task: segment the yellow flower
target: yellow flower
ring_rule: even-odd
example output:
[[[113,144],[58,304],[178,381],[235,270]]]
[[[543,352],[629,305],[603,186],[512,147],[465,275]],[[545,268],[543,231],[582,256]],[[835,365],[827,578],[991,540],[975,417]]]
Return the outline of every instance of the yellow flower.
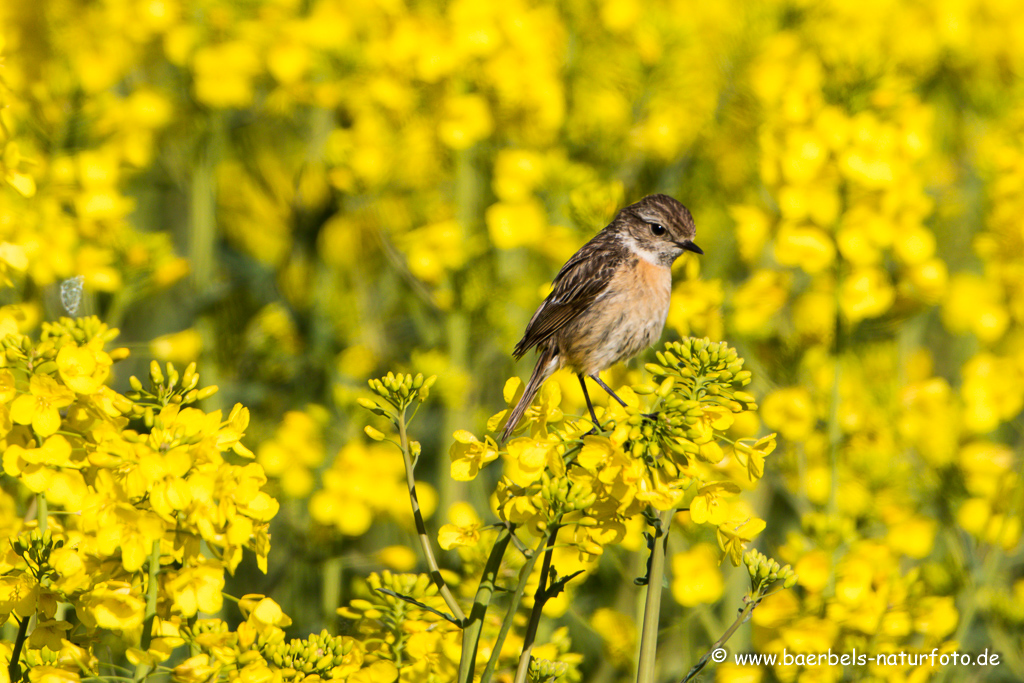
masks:
[[[983,352],[974,356],[962,367],[963,382],[961,393],[965,402],[964,423],[969,430],[978,433],[987,433],[996,428],[1002,421],[1010,419],[1019,413],[1024,405],[1024,370],[1011,359],[998,357],[990,353]]]
[[[443,549],[448,550],[460,546],[473,546],[480,542],[480,524],[463,527],[452,524],[445,524],[440,529],[438,533],[438,543]]]
[[[692,427],[698,434],[691,439],[697,444],[707,444],[715,438],[716,432],[720,433],[729,429],[734,421],[734,414],[727,408],[714,404],[702,404],[701,409],[702,413],[698,420]]]
[[[775,390],[764,399],[761,410],[761,415],[766,426],[778,430],[784,438],[794,441],[805,441],[813,434],[817,421],[811,393],[806,389],[799,386]]]
[[[322,437],[323,427],[327,419],[324,408],[311,404],[301,411],[288,411],[272,439],[264,441],[257,450],[257,461],[264,469],[268,477],[279,478],[283,493],[290,498],[306,498],[313,490],[315,483],[311,468],[317,468],[322,464],[325,455]]]
[[[145,602],[132,588],[131,584],[123,581],[106,581],[98,584],[82,598],[82,603],[85,608],[79,615],[87,625],[120,632],[133,631],[141,626],[145,610]]]
[[[187,364],[197,360],[203,348],[201,334],[194,328],[189,328],[179,332],[163,335],[150,341],[149,346],[151,352],[156,359],[163,361],[168,361],[176,363]]]
[[[250,417],[249,410],[241,404],[234,404],[226,422],[221,426],[217,436],[217,446],[222,451],[230,449],[236,454],[249,459],[256,457],[248,448],[241,443],[241,439],[247,429]],[[219,420],[220,411],[216,411],[209,416]]]
[[[763,269],[757,271],[737,289],[732,299],[734,310],[731,320],[732,327],[738,332],[756,337],[767,337],[775,331],[774,319],[785,304],[792,279],[789,273]]]
[[[441,283],[448,272],[462,268],[471,252],[467,248],[466,232],[457,220],[446,220],[426,225],[411,231],[404,236],[402,246],[410,272],[420,279],[434,285]]]
[[[776,444],[774,433],[756,440],[753,444],[749,445],[745,442],[751,439],[741,439],[736,442],[735,450],[739,458],[747,467],[749,479],[753,482],[764,476],[764,458],[775,450]]]
[[[245,41],[237,40],[229,42],[204,46],[195,53],[193,65],[195,96],[200,102],[218,108],[245,107],[250,104],[254,95],[252,80],[260,70],[260,61],[252,46]]]
[[[635,487],[642,471],[633,467],[634,459],[621,448],[628,434],[628,428],[622,428],[617,428],[610,437],[589,435],[584,438],[584,444],[577,457],[576,464],[596,474],[599,481],[610,486],[619,481],[626,483],[630,487]]]
[[[771,220],[764,210],[758,207],[750,205],[735,205],[729,207],[728,211],[736,224],[736,242],[741,258],[748,263],[755,262],[759,256],[770,235]]]
[[[886,542],[896,551],[916,559],[922,559],[928,556],[932,550],[937,530],[937,521],[921,517],[911,517],[904,520],[890,524]]]
[[[718,555],[713,546],[706,543],[699,543],[688,551],[677,553],[671,557],[673,580],[671,586],[672,594],[676,601],[687,608],[702,604],[713,604],[723,595],[724,583],[719,565]]]
[[[449,510],[448,517],[453,523],[444,525],[439,532],[439,542],[446,550],[456,546],[465,545],[474,545],[478,543],[481,536],[480,531],[483,526],[481,519],[472,506],[465,502],[453,504]]]
[[[741,564],[745,545],[751,541],[766,527],[765,521],[758,518],[749,518],[744,520],[732,521],[719,525],[716,530],[717,539],[720,547],[737,567]]]
[[[381,549],[376,553],[376,557],[384,566],[397,571],[404,572],[409,572],[415,569],[418,563],[419,558],[415,550],[406,545],[392,545]]]
[[[196,566],[183,568],[174,577],[167,581],[166,590],[173,601],[174,609],[186,617],[194,617],[198,611],[214,615],[221,609],[224,584],[224,566],[216,560],[209,560]]]
[[[607,608],[599,608],[593,612],[590,619],[591,627],[601,636],[605,651],[609,656],[611,663],[617,667],[626,667],[632,662],[637,636],[637,630],[632,618],[620,612]]]
[[[75,671],[71,671],[66,669],[50,666],[32,666],[29,672],[29,681],[32,683],[78,683],[81,679],[80,675]]]
[[[525,150],[503,149],[498,152],[494,167],[492,186],[497,196],[504,201],[515,203],[526,201],[543,179],[544,175],[543,159],[537,152]]]
[[[950,331],[958,333],[972,333],[985,343],[993,343],[1001,338],[1010,324],[1010,313],[1003,299],[1003,295],[997,282],[971,273],[958,273],[950,279],[948,292],[943,301],[941,320]]]
[[[829,235],[821,229],[811,226],[800,226],[786,223],[780,227],[774,243],[774,253],[777,263],[786,266],[796,266],[811,274],[819,273],[834,263],[836,250],[834,243]]]
[[[637,483],[636,499],[649,503],[658,510],[670,510],[678,506],[684,495],[686,483],[681,480],[668,477],[659,469],[652,471],[648,470],[645,474]]]
[[[12,403],[10,409],[11,418],[16,424],[31,425],[38,435],[44,437],[54,434],[60,426],[61,420],[59,409],[70,405],[74,399],[74,392],[59,384],[52,377],[45,375],[31,375],[29,393],[19,395]]]
[[[44,646],[57,653],[62,647],[62,639],[66,637],[67,631],[71,628],[71,624],[67,621],[51,619],[45,619],[38,622],[32,632],[29,641],[30,646],[35,649],[40,649]]]
[[[515,484],[507,478],[502,478],[497,487],[496,495],[499,502],[498,511],[502,519],[526,528],[535,535],[540,535],[542,529],[546,528],[549,515],[549,507],[543,496]]]
[[[15,444],[9,445],[3,454],[4,470],[8,475],[19,479],[32,491],[38,493],[46,491],[52,484],[56,470],[69,466],[72,449],[70,443],[62,435],[52,435],[38,448],[27,449]]]
[[[693,521],[698,524],[710,524],[716,526],[724,522],[728,509],[720,500],[721,494],[738,494],[741,490],[739,486],[730,482],[715,482],[701,487],[690,504],[690,515]]]
[[[833,292],[820,290],[811,290],[803,293],[792,303],[792,312],[789,318],[796,330],[802,335],[812,341],[827,342],[831,339],[835,331],[836,321],[836,298]]]
[[[494,245],[500,249],[511,249],[522,246],[536,246],[547,237],[548,231],[547,216],[543,206],[534,199],[516,203],[500,202],[491,205],[485,212],[485,219],[489,234]]]
[[[89,395],[97,392],[107,379],[112,361],[109,355],[92,343],[81,348],[73,343],[68,343],[63,346],[57,354],[56,361],[59,373],[65,385],[77,393],[84,395]]]
[[[211,665],[210,660],[210,656],[205,654],[198,654],[186,660],[174,668],[172,673],[174,680],[183,683],[204,683],[215,679],[221,667],[219,663],[215,665]]]
[[[880,316],[889,310],[895,299],[895,290],[884,270],[872,267],[862,267],[854,270],[842,280],[839,299],[842,312],[852,322],[857,322],[863,319]]]
[[[347,679],[350,683],[392,683],[399,679],[399,671],[395,665],[391,662],[386,660],[379,660],[360,670],[350,674]]]
[[[291,625],[292,621],[283,611],[278,603],[272,599],[258,594],[251,594],[243,596],[239,603],[239,607],[246,616],[248,621],[263,627],[274,627],[285,628]]]
[[[533,482],[537,481],[546,470],[553,475],[564,473],[564,464],[562,460],[562,453],[564,449],[560,441],[553,439],[538,439],[525,437],[512,440],[508,445],[505,473],[514,482],[522,486],[526,486]]]
[[[445,103],[445,112],[438,124],[438,134],[443,143],[454,149],[467,149],[477,142],[489,136],[493,128],[493,122],[489,106],[485,98],[475,93],[451,97]]]
[[[365,533],[377,517],[388,516],[411,527],[412,520],[402,460],[391,450],[376,443],[368,446],[353,440],[339,451],[332,466],[322,474],[324,488],[311,496],[309,507],[312,518],[318,523],[333,526],[341,533],[353,536]],[[421,482],[416,486],[422,511],[426,517],[431,516],[438,496],[433,488]]]
[[[13,613],[22,618],[27,618],[35,614],[39,592],[39,585],[30,575],[23,573],[14,573],[4,576],[0,576],[0,615],[5,621],[9,614]]]
[[[474,435],[465,430],[459,430],[454,433],[455,442],[451,447],[449,452],[451,463],[451,477],[457,481],[469,481],[475,478],[482,466],[498,458],[498,446],[490,436],[486,436],[483,442],[479,441]]]
[[[0,403],[8,403],[14,399],[17,395],[15,379],[14,375],[9,369],[0,370]]]
[[[825,589],[829,583],[832,567],[829,553],[822,550],[812,550],[803,556],[796,564],[794,569],[797,574],[799,583],[812,592],[819,592]]]
[[[923,596],[914,612],[914,629],[932,639],[936,640],[946,637],[953,632],[959,622],[959,614],[955,605],[954,598],[950,596]]]

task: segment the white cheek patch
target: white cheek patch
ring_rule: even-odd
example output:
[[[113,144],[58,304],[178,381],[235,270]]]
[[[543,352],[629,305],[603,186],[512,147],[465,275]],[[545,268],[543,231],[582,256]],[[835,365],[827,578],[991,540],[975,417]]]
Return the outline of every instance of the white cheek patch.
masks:
[[[632,235],[625,233],[621,239],[622,243],[629,251],[653,265],[662,265],[660,256],[655,252],[643,248]]]

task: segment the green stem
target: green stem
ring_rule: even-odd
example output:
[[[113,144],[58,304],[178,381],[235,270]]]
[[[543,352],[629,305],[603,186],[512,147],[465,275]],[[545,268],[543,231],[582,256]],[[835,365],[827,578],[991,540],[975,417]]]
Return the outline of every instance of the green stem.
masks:
[[[38,528],[41,533],[45,533],[48,529],[48,504],[45,495],[42,493],[37,493],[37,514]]]
[[[550,530],[540,537],[536,547],[520,570],[519,580],[512,596],[512,600],[506,613],[493,647],[491,656],[479,683],[489,683],[493,676],[505,640],[513,622],[530,576],[537,560],[541,553],[541,549],[548,541]]]
[[[653,683],[655,673],[656,655],[662,591],[669,526],[675,510],[661,511],[658,517],[658,526],[655,531],[655,541],[652,548],[641,639],[640,643],[637,676],[637,683]],[[659,543],[658,536],[664,536]]]
[[[722,647],[742,624],[747,620],[756,607],[765,596],[758,599],[749,599],[747,603],[736,619],[716,642],[707,651],[688,673],[681,683],[687,683],[695,677],[704,667],[714,651]]]
[[[514,526],[503,526],[492,548],[481,578],[470,614],[464,628],[458,679],[459,683],[472,683],[480,636],[485,616],[496,586],[496,579],[502,559],[513,536]]]
[[[11,657],[8,668],[9,680],[13,682],[21,680],[21,670],[19,662],[26,638],[30,617],[25,615],[19,622],[19,626],[17,636],[12,651]]]
[[[152,542],[151,552],[148,561],[148,571],[147,600],[145,614],[140,642],[140,649],[144,651],[148,650],[152,642],[152,633],[156,616],[156,608],[158,596],[158,578],[161,553],[161,542],[158,538]],[[146,678],[152,669],[148,663],[142,662],[136,667],[134,681],[140,681]]]
[[[411,451],[407,430],[407,421],[404,410],[399,414],[398,425],[400,436],[400,444],[406,471],[408,490],[419,541],[427,564],[430,570],[430,575],[454,618],[462,625],[465,621],[465,615],[443,578],[432,548],[431,542],[427,532],[417,495]]]
[[[971,596],[961,608],[959,621],[957,629],[953,636],[954,642],[963,643],[973,627],[976,613],[980,606],[976,596],[978,587],[994,585],[1000,572],[1003,556],[1002,550],[998,542],[989,547],[979,569],[975,568],[970,574],[967,586],[970,590],[964,591],[965,595]],[[949,679],[948,668],[940,671],[938,681],[942,683]],[[976,557],[978,553],[977,547],[972,555]]]
[[[552,551],[557,535],[558,529],[555,525],[550,533],[544,555],[544,560],[537,588],[535,594],[534,604],[524,637],[523,647],[514,683],[525,683],[532,655],[532,650],[543,608],[549,597],[547,584],[551,567]]]
[[[839,415],[841,371],[841,356],[844,349],[841,292],[843,278],[842,269],[842,264],[838,262],[836,272],[834,346],[834,373],[831,391],[827,429],[829,466],[830,470],[830,494],[828,504],[828,512],[832,515],[836,515],[838,503],[839,450],[842,435],[842,430],[839,421]]]
[[[218,189],[216,179],[216,167],[225,155],[225,117],[215,112],[209,116],[209,128],[196,139],[195,156],[189,179],[189,209],[187,241],[187,255],[191,271],[191,282],[194,296],[200,301],[208,303],[216,284],[217,266],[217,242],[219,235],[217,220]],[[214,318],[207,305],[202,307],[204,311],[196,318],[195,327],[202,339],[204,351],[200,363],[204,369],[203,376],[208,385],[222,385],[220,373],[210,350],[218,347],[218,334]],[[223,407],[224,395],[219,393],[207,400],[207,406]]]

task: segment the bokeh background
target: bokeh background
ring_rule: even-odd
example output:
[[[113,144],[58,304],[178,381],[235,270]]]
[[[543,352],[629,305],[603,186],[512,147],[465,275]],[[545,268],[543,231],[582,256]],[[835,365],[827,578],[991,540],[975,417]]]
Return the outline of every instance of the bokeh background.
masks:
[[[407,2],[400,0],[8,0],[0,8],[0,176],[0,258],[6,278],[0,325],[27,333],[66,313],[60,283],[82,276],[80,309],[118,328],[133,357],[117,368],[115,388],[156,360],[199,364],[205,383],[221,387],[207,409],[245,404],[253,415],[246,438],[280,503],[266,576],[246,557],[225,590],[272,595],[293,619],[293,633],[345,628],[336,610],[372,571],[419,569],[399,454],[364,436],[366,380],[395,369],[439,376],[415,427],[425,453],[418,472],[432,530],[470,507],[490,522],[488,478],[456,484],[447,473],[454,430],[485,434],[487,418],[505,407],[504,381],[532,369],[509,352],[560,265],[624,205],[652,192],[670,193],[692,209],[705,256],[679,259],[665,338],[704,335],[736,347],[754,373],[760,421],[743,425],[747,435],[780,434],[761,486],[738,502],[768,522],[755,546],[798,570],[799,585],[766,601],[729,644],[738,652],[932,649],[1000,652],[997,668],[867,667],[847,672],[847,680],[1024,680],[1024,557],[1021,550],[1024,339],[1024,7],[1010,0],[709,2],[616,0]],[[644,555],[636,548],[610,550],[552,611],[546,634],[571,639],[579,681],[628,680]],[[672,545],[672,597],[663,622],[664,676],[678,678],[732,620],[746,579],[721,558],[713,539],[682,527]],[[724,667],[704,675],[719,681],[839,680],[828,667]],[[565,412],[585,410],[575,379],[560,378]],[[644,380],[642,361],[606,374],[613,385]]]

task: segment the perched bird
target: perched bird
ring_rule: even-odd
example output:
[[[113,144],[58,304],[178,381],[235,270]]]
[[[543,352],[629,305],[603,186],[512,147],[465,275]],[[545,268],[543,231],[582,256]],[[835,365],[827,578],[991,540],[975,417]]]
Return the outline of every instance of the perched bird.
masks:
[[[530,349],[536,347],[539,357],[521,398],[509,416],[501,437],[504,442],[515,429],[543,382],[560,368],[567,367],[577,374],[594,424],[599,424],[586,387],[585,377],[591,378],[621,404],[626,405],[599,377],[598,373],[620,361],[631,358],[655,342],[661,335],[669,308],[672,281],[671,264],[685,251],[704,254],[694,242],[695,226],[690,211],[675,199],[663,194],[653,194],[620,210],[614,220],[579,250],[560,270],[553,282],[553,290],[533,315],[513,353],[517,361]]]

